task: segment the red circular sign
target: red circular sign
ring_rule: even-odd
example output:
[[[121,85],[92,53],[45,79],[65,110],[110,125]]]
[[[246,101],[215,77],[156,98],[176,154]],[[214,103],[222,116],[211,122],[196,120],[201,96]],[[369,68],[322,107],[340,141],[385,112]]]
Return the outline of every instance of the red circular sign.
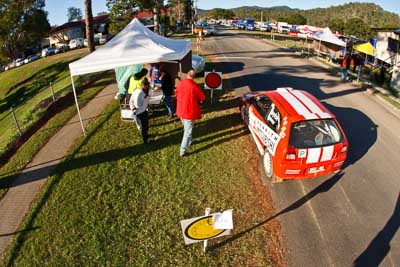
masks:
[[[210,88],[215,89],[217,88],[221,85],[222,81],[222,80],[218,73],[212,72],[211,72],[207,74],[205,78],[205,84]]]

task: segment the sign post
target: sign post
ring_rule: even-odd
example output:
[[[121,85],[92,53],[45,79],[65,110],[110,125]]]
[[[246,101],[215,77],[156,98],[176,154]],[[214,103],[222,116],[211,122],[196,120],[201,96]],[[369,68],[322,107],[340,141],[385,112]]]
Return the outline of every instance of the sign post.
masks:
[[[211,105],[213,101],[213,92],[215,89],[218,90],[222,90],[222,72],[215,72],[215,70],[211,71],[213,72],[205,72],[204,75],[204,81],[205,89],[210,89],[211,91]]]
[[[206,253],[207,246],[208,244],[208,240],[204,240],[204,246],[203,244],[204,248],[203,246],[203,252]],[[210,208],[206,208],[205,211],[205,216],[208,216],[209,215],[211,210]]]

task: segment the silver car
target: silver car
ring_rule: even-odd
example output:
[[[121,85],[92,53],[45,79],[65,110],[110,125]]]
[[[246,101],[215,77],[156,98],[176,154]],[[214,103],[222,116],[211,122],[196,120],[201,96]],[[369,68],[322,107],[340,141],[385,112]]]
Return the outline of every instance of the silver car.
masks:
[[[203,57],[195,55],[192,55],[192,67],[195,71],[196,74],[202,73],[204,71],[205,65],[205,61]]]

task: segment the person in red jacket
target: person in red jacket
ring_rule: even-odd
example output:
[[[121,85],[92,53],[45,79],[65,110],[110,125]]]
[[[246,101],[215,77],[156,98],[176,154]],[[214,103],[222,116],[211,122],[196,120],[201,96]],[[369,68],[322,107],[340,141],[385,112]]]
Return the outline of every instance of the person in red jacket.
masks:
[[[181,120],[184,128],[184,132],[180,150],[180,156],[183,157],[188,155],[188,149],[192,142],[192,132],[195,120],[201,119],[201,113],[200,106],[201,102],[205,100],[205,95],[201,88],[197,85],[193,79],[195,77],[195,73],[194,69],[190,69],[186,78],[180,81],[176,89],[176,97],[177,103],[176,110],[176,114]]]

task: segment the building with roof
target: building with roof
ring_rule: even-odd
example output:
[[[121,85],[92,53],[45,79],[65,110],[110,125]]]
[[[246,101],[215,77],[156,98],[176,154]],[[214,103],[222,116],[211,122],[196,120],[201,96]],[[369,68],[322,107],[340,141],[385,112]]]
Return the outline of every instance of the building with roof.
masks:
[[[388,71],[392,72],[391,88],[399,92],[400,92],[400,28],[375,28],[373,29],[376,33],[377,42],[376,51],[376,55],[378,59],[383,61],[391,65],[391,69]]]
[[[67,44],[70,40],[78,38],[85,38],[85,29],[86,25],[84,20],[78,20],[80,21],[67,22],[60,26],[53,27],[50,32],[49,37],[42,39],[41,46],[42,48],[49,47],[55,47],[59,46],[63,44]],[[102,14],[97,16],[93,17],[94,33],[103,35],[108,33],[109,19],[109,14]]]

